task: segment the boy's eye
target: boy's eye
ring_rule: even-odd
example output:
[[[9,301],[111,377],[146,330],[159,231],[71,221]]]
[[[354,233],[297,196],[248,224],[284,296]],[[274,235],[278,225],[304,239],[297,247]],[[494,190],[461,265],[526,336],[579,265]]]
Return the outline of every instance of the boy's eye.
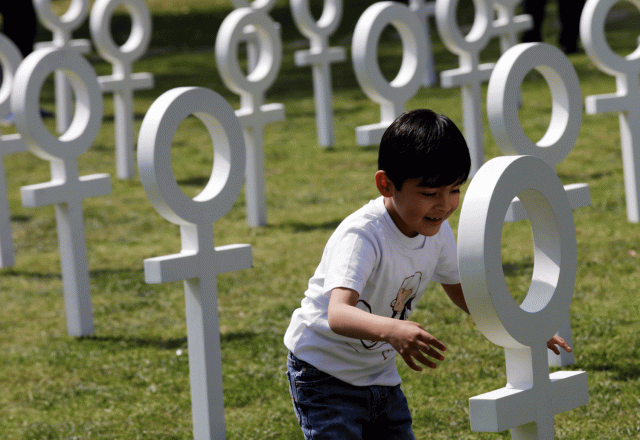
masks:
[[[423,196],[430,197],[435,196],[435,193],[422,193]]]

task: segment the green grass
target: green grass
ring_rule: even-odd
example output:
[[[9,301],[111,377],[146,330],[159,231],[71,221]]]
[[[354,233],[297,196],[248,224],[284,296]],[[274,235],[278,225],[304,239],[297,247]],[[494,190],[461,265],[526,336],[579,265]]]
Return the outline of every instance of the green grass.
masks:
[[[179,229],[154,212],[138,180],[120,181],[115,178],[112,99],[105,96],[105,123],[91,149],[79,159],[80,175],[107,172],[112,175],[113,193],[83,202],[96,335],[76,340],[66,333],[54,208],[22,208],[19,187],[50,180],[48,164],[26,152],[5,157],[17,265],[0,271],[0,439],[192,439],[183,284],[146,285],[144,281],[143,259],[180,252]],[[265,126],[265,150],[268,226],[253,229],[246,226],[243,193],[230,213],[214,225],[216,245],[250,243],[254,253],[252,269],[218,275],[227,439],[303,439],[291,407],[285,376],[286,350],[281,341],[292,311],[297,307],[330,233],[344,217],[378,194],[373,183],[377,149],[356,147],[354,127],[379,121],[379,108],[359,90],[349,61],[333,66],[336,146],[328,151],[317,146],[310,69],[293,66],[293,50],[302,37],[293,26],[287,4],[280,0],[271,16],[283,24],[284,54],[282,70],[266,101],[284,103],[288,119]],[[590,405],[555,416],[556,437],[563,439],[627,439],[640,437],[640,343],[637,337],[640,227],[626,221],[618,119],[615,114],[585,115],[576,147],[557,169],[564,183],[585,182],[590,185],[593,205],[574,211],[578,243],[578,272],[572,306],[572,321],[577,363],[571,368],[588,371]],[[417,439],[482,439],[509,438],[509,433],[471,433],[467,398],[505,386],[503,351],[484,338],[470,318],[452,306],[439,286],[430,287],[412,317],[449,346],[448,357],[437,370],[418,374],[400,363],[399,368],[412,411]],[[154,32],[149,55],[134,64],[134,71],[154,73],[156,88],[136,93],[136,130],[151,103],[164,91],[181,86],[204,86],[221,93],[237,109],[240,100],[225,88],[216,69],[213,49],[217,29],[232,7],[226,2],[149,0],[153,15]],[[191,117],[182,124],[174,142],[173,169],[183,190],[192,196],[204,187],[211,169],[211,144],[199,122]],[[510,288],[516,297],[527,290],[532,270],[531,239],[527,222],[504,226],[503,260]],[[549,120],[551,101],[547,86],[540,77],[532,74],[523,88],[523,106],[519,113],[526,132],[536,140],[543,135]],[[406,107],[429,107],[446,114],[462,126],[460,90],[431,88],[421,90]],[[615,92],[615,80],[599,72],[583,53],[570,56],[580,78],[584,96]],[[638,15],[611,25],[611,41],[628,54],[635,46]],[[351,2],[332,44],[348,47],[350,31],[369,2]],[[401,48],[391,37],[380,44],[388,74],[393,76]],[[439,70],[455,68],[457,60],[435,39],[435,54]],[[499,155],[485,119],[486,159]],[[128,18],[116,15],[113,25],[126,37]],[[497,43],[482,53],[485,61],[498,59]],[[99,74],[110,74],[111,67],[90,56]],[[42,93],[43,106],[53,109],[51,88]],[[556,42],[554,26],[545,24],[547,42]],[[76,37],[89,38],[86,25]],[[457,213],[451,223],[457,228]]]

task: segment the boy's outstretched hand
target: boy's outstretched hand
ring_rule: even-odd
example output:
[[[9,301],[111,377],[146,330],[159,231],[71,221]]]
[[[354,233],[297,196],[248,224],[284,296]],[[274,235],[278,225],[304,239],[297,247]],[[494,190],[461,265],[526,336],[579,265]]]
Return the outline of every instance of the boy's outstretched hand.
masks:
[[[331,294],[328,310],[328,322],[331,329],[337,334],[356,339],[379,341],[387,342],[400,354],[409,367],[417,371],[422,371],[422,367],[415,362],[416,361],[430,368],[436,368],[437,364],[433,360],[443,360],[444,356],[440,351],[446,351],[446,346],[430,334],[418,323],[385,317],[369,313],[356,307],[359,295],[356,291],[345,288],[334,288]]]
[[[572,349],[563,338],[559,337],[558,335],[554,335],[547,343],[547,347],[551,350],[557,355],[560,355],[560,351],[558,347],[562,347],[566,352],[572,352]]]
[[[436,350],[446,351],[446,346],[426,331],[420,324],[410,321],[397,321],[391,332],[385,339],[400,355],[408,366],[414,370],[421,371],[424,369],[414,361],[416,360],[427,367],[435,369],[437,364],[426,356],[439,361],[444,360],[444,355]]]

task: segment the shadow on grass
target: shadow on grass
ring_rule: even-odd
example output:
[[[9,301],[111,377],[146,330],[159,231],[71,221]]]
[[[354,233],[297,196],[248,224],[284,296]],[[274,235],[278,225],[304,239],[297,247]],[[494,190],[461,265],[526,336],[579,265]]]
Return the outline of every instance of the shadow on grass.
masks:
[[[531,272],[533,268],[533,261],[530,257],[526,257],[516,262],[511,262],[503,263],[503,271],[506,276],[517,276],[526,274]]]
[[[82,343],[93,343],[97,345],[106,346],[117,345],[118,349],[136,349],[142,347],[151,347],[166,350],[174,350],[184,346],[187,342],[187,337],[172,339],[150,338],[143,338],[123,336],[102,336],[93,335],[76,339]]]
[[[177,181],[178,185],[182,185],[198,187],[203,187],[208,184],[209,180],[210,180],[210,176],[196,176],[198,177],[194,177],[186,179],[181,179]]]
[[[330,221],[312,224],[313,223],[306,223],[293,221],[289,221],[273,226],[275,228],[289,230],[293,232],[308,232],[318,230],[335,230],[342,221],[342,219],[337,219]]]
[[[147,347],[156,348],[162,350],[172,350],[187,347],[187,336],[171,339],[164,339],[155,337],[143,338],[145,337],[116,336],[106,336],[92,335],[76,339],[82,343],[92,343],[103,346],[116,346],[120,349],[136,349],[142,347]],[[221,344],[229,343],[246,342],[260,338],[262,341],[262,336],[255,332],[251,331],[241,331],[235,332],[225,333],[221,335]]]
[[[613,364],[609,362],[605,359],[590,355],[586,362],[580,360],[579,367],[587,371],[610,372],[612,373],[612,379],[619,381],[635,381],[640,379],[640,365],[632,361]]]
[[[22,277],[38,279],[62,279],[61,273],[45,273],[31,272],[23,270],[16,270],[15,268],[11,267],[12,268],[0,269],[0,273],[5,277],[9,276],[12,277]]]

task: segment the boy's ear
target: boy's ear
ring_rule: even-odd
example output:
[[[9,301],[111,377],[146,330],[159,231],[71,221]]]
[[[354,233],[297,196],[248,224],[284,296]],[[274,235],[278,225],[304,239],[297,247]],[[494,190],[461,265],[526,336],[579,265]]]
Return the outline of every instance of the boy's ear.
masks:
[[[386,174],[386,172],[382,170],[376,171],[375,177],[376,185],[381,195],[385,197],[392,197],[392,192],[393,184]]]

